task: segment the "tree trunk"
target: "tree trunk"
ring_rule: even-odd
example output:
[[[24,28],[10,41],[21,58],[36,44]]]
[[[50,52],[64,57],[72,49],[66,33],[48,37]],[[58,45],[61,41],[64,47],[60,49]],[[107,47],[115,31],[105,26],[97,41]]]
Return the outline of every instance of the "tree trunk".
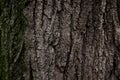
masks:
[[[32,0],[34,1],[30,1],[30,6],[26,9],[26,13],[29,21],[29,28],[27,32],[27,38],[29,45],[29,52],[28,50],[29,55],[28,59],[29,69],[29,73],[28,71],[29,76],[29,80],[120,80],[120,1],[118,0]]]
[[[28,24],[27,21],[26,17],[24,15],[23,11],[25,7],[26,1],[27,0],[0,0],[0,80],[23,80],[23,76],[25,71],[26,71],[25,66],[25,62],[24,57],[26,53],[26,44],[24,40],[27,24]]]

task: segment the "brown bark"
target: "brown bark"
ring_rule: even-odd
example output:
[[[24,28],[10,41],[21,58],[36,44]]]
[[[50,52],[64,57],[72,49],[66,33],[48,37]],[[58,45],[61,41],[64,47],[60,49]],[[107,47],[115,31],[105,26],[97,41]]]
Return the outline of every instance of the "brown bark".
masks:
[[[120,80],[120,25],[120,1],[118,0],[32,0],[34,1],[30,1],[30,5],[26,10],[29,21],[29,28],[27,33],[27,37],[29,44],[29,56],[28,58],[30,63],[28,63],[29,67],[29,73],[28,80]]]

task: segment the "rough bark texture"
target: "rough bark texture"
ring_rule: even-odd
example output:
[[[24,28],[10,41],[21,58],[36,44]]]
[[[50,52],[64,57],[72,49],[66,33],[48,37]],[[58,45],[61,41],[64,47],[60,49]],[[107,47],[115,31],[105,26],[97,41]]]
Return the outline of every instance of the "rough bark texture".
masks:
[[[31,0],[30,2],[30,6],[26,9],[26,13],[29,21],[29,28],[27,32],[27,37],[29,44],[30,48],[29,46],[28,66],[29,70],[28,75],[30,76],[27,76],[28,80],[120,80],[120,0]]]
[[[23,11],[25,7],[26,1],[27,0],[0,0],[0,80],[23,80],[23,76],[25,71],[26,71],[24,63],[24,57],[26,53],[26,48],[27,50],[26,45],[24,40],[27,24],[28,24],[27,21],[26,16],[25,18],[24,13]]]

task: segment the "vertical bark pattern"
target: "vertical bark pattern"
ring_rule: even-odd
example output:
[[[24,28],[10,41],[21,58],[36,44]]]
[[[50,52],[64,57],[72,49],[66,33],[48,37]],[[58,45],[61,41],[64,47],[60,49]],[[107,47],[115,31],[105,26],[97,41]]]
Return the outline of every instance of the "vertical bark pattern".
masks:
[[[29,64],[30,68],[29,70],[31,71],[29,75],[33,76],[33,78],[30,76],[30,80],[119,80],[120,78],[120,24],[120,14],[119,10],[120,6],[120,1],[118,0],[35,0],[31,1],[30,5],[27,9],[26,8],[29,21],[29,29],[27,35],[28,40],[30,44],[29,50],[29,54],[31,63]]]

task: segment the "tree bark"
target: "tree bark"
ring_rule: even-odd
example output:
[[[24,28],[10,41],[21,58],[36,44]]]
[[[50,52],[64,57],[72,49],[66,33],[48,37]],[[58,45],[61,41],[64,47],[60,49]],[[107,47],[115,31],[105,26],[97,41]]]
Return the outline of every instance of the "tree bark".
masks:
[[[28,23],[23,11],[25,7],[26,1],[27,0],[0,0],[0,80],[23,80],[23,77],[25,70],[26,72],[25,65],[24,57],[26,53],[26,44],[24,40],[26,28]]]
[[[29,44],[28,55],[28,60],[27,62],[29,70],[28,74],[29,76],[25,77],[29,80],[120,80],[120,0],[35,0],[31,0],[29,6],[26,10],[27,17],[29,21],[29,27],[26,36],[26,38]]]

